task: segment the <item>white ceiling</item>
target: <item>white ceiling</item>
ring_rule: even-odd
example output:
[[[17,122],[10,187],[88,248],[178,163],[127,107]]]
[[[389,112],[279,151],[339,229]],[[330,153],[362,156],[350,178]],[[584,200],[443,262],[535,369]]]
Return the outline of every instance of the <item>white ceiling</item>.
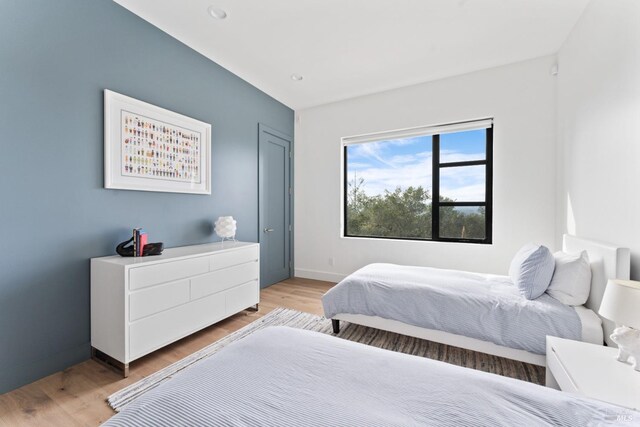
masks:
[[[299,109],[556,53],[590,0],[187,0],[113,0],[293,109]],[[226,10],[228,17],[224,20],[215,20],[206,12],[210,5]],[[293,81],[290,76],[295,73],[302,75],[303,81]]]

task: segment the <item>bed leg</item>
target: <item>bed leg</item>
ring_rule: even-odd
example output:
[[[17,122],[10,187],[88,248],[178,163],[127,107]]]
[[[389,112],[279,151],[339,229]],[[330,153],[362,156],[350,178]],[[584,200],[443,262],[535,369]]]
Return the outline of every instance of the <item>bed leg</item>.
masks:
[[[332,324],[333,332],[334,334],[338,334],[340,330],[340,326],[339,321],[340,320],[334,319],[331,320]]]

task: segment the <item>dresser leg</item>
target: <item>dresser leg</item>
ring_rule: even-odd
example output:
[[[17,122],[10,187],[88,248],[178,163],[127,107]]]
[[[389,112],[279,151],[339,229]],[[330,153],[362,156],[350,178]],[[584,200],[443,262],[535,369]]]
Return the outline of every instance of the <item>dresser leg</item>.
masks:
[[[259,303],[258,303],[256,304],[254,305],[256,306],[252,306],[248,308],[246,309],[248,310],[257,312],[258,310],[259,312]]]
[[[126,379],[129,375],[129,363],[123,363],[97,349],[93,347],[91,349],[91,358],[96,361],[115,370],[123,375]]]

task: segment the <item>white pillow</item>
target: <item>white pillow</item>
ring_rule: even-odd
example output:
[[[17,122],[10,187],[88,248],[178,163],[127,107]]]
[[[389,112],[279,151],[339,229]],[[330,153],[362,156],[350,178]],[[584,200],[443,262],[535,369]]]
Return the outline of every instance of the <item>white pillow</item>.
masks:
[[[587,300],[590,292],[591,282],[591,268],[587,252],[584,251],[579,254],[570,254],[563,252],[557,252],[554,254],[555,262],[555,271],[550,284],[546,292],[550,295],[564,304],[574,306],[583,305]]]
[[[548,287],[552,278],[555,266],[554,258],[549,249],[544,246],[530,243],[521,248],[514,257],[509,268],[509,274],[512,280],[524,297],[530,300],[535,299],[542,295]]]

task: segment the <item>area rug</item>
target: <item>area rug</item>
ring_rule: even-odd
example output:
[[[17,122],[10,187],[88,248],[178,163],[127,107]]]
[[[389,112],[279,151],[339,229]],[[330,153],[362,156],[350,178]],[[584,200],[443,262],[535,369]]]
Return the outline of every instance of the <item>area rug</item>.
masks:
[[[540,384],[544,384],[545,371],[543,367],[441,344],[358,325],[341,322],[341,330],[338,336],[345,339],[385,349],[442,361],[453,364]],[[323,317],[284,308],[277,308],[259,319],[204,348],[109,396],[107,400],[110,407],[118,412],[131,402],[143,394],[170,379],[176,374],[196,362],[214,354],[227,345],[241,339],[257,330],[270,326],[286,326],[332,334],[331,321]]]

